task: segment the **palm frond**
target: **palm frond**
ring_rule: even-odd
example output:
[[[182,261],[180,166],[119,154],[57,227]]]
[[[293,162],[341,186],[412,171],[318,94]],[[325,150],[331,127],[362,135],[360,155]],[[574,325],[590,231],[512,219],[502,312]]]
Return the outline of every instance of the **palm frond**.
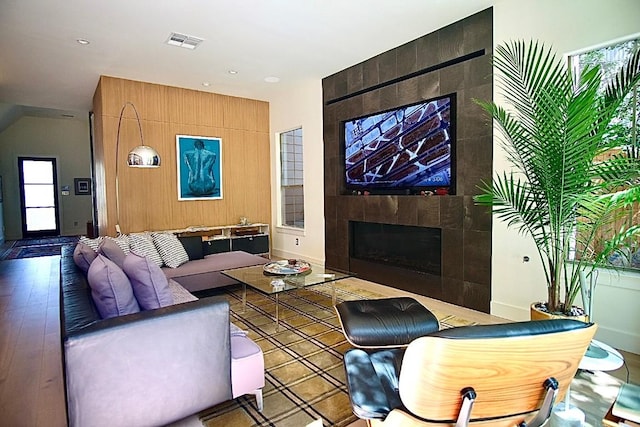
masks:
[[[615,146],[616,142],[603,137],[625,95],[640,81],[640,52],[635,54],[614,80],[608,85],[604,97],[599,92],[602,75],[599,67],[588,68],[575,78],[564,62],[557,58],[552,49],[537,41],[514,41],[496,47],[493,63],[496,71],[496,83],[509,107],[503,107],[491,102],[475,100],[493,119],[499,134],[501,145],[513,169],[495,176],[491,183],[483,185],[474,200],[478,204],[492,206],[495,216],[520,232],[533,238],[544,267],[550,297],[559,298],[561,293],[556,287],[563,286],[566,305],[575,297],[579,283],[578,270],[569,271],[565,267],[572,252],[589,251],[599,229],[614,224],[621,214],[620,206],[638,201],[640,194],[638,159],[623,155],[605,157],[601,155]],[[611,245],[638,232],[635,228],[619,229],[617,237],[606,244]],[[589,259],[597,258],[591,255],[578,260],[578,269]],[[619,187],[630,184],[634,187],[621,191]],[[560,300],[548,301],[553,308]]]

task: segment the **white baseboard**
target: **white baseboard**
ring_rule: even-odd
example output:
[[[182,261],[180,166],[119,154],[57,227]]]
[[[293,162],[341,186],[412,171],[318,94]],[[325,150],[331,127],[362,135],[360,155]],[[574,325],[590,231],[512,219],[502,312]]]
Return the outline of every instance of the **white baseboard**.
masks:
[[[515,306],[494,301],[491,301],[490,310],[490,314],[511,320],[518,321],[524,321],[530,319],[530,312],[528,308],[524,309],[521,307]]]
[[[326,260],[307,256],[303,254],[284,251],[276,249],[272,249],[271,253],[273,258],[274,257],[285,259],[301,259],[311,263],[320,265],[324,266]]]
[[[627,331],[619,331],[599,324],[598,327],[595,338],[619,350],[623,350],[637,354],[640,354],[640,335]]]

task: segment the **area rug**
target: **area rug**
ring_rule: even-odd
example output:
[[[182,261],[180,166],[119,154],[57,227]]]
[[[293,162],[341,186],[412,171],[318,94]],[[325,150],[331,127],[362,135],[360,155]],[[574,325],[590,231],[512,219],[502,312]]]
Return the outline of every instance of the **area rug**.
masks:
[[[65,244],[76,243],[80,237],[76,236],[59,236],[57,237],[33,238],[22,239],[15,241],[13,247],[32,246],[37,245],[39,246],[46,245]]]
[[[55,237],[31,239],[26,239],[18,240],[9,245],[3,245],[4,250],[0,252],[0,260],[4,260],[28,258],[45,256],[60,255],[62,246],[70,244],[75,244],[79,238],[78,236],[64,236],[60,237]]]
[[[346,426],[358,419],[352,413],[346,388],[341,355],[350,347],[342,332],[332,304],[331,289],[327,284],[280,294],[280,325],[277,331],[275,324],[275,300],[248,289],[246,312],[242,311],[241,287],[231,288],[224,292],[230,302],[232,322],[249,332],[249,336],[263,349],[265,361],[264,411],[258,413],[253,396],[242,397],[214,407],[200,414],[201,423],[208,427],[220,426],[249,427],[265,426],[294,427],[305,426],[315,420],[321,420],[324,426]],[[337,301],[345,300],[379,298],[384,296],[358,288],[345,281],[336,283]],[[434,311],[444,327],[472,324],[464,319]]]

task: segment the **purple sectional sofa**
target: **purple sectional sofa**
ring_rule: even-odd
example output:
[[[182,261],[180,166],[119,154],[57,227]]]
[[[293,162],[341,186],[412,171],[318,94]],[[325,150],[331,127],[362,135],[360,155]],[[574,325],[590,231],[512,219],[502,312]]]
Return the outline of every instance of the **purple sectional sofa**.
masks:
[[[262,351],[246,334],[230,323],[229,302],[223,297],[196,298],[185,289],[197,290],[227,285],[229,281],[219,272],[223,269],[264,263],[266,259],[244,253],[228,253],[206,256],[165,272],[176,280],[168,280],[173,296],[173,305],[102,319],[94,302],[86,274],[73,260],[73,246],[62,249],[60,277],[61,342],[68,423],[71,427],[88,426],[97,427],[102,426],[167,425],[222,402],[247,394],[255,394],[257,408],[262,411],[262,388],[264,384],[264,361]]]
[[[224,275],[220,272],[229,269],[267,264],[268,260],[259,256],[240,251],[232,251],[208,255],[201,259],[192,260],[175,268],[163,267],[162,269],[167,277],[176,281],[190,292],[194,292],[234,284],[238,282]]]

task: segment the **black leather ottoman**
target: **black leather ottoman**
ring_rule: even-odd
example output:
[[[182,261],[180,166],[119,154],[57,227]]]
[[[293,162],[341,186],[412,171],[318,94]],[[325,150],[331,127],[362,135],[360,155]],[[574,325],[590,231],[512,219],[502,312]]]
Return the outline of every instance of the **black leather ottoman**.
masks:
[[[335,306],[336,311],[346,338],[353,346],[363,348],[404,347],[416,338],[426,335],[439,330],[439,321],[429,310],[414,299],[409,297],[395,297],[382,299],[343,301]]]

